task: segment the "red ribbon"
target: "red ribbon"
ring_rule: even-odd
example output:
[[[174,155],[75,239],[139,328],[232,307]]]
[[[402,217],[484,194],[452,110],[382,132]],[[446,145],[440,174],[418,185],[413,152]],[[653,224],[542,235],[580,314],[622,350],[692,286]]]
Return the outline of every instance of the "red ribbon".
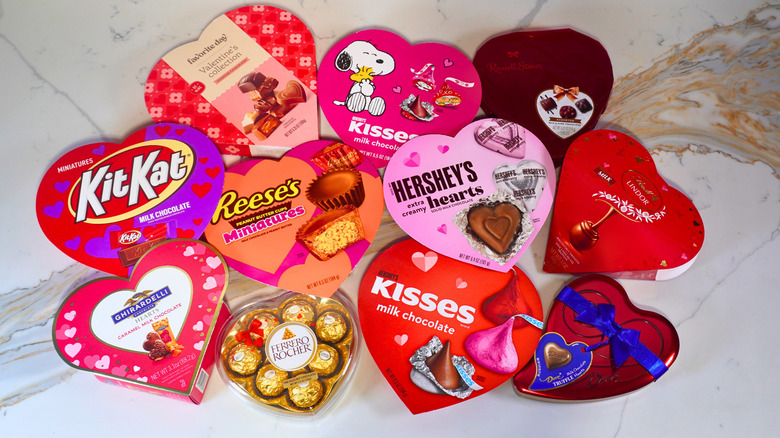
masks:
[[[251,346],[252,345],[259,348],[263,346],[263,338],[264,330],[260,328],[261,322],[255,318],[250,324],[248,330],[242,331],[237,332],[235,336],[236,341],[240,343],[242,342],[247,345]],[[252,339],[252,334],[258,335],[257,339]]]

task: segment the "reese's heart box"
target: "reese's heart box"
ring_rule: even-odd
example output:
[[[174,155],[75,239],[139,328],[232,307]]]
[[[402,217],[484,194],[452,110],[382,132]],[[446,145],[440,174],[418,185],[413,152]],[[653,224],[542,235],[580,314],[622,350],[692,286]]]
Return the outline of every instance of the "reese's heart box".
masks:
[[[469,59],[457,49],[440,43],[428,43],[412,45],[396,34],[382,30],[364,30],[351,35],[336,43],[324,57],[318,74],[322,110],[333,128],[344,142],[361,150],[378,168],[382,168],[400,145],[419,135],[430,133],[453,135],[464,125],[472,120],[478,111],[481,97],[481,88],[478,75]]]
[[[384,190],[388,211],[396,222],[407,234],[436,252],[468,263],[506,273],[529,246],[543,225],[550,211],[555,192],[555,170],[549,154],[540,141],[522,126],[500,119],[483,119],[467,125],[454,137],[432,134],[417,137],[404,144],[391,159],[384,174]]]
[[[543,269],[548,272],[593,273],[609,273],[612,277],[659,280],[675,277],[690,267],[701,249],[704,239],[704,228],[701,216],[691,200],[664,180],[659,174],[651,155],[638,141],[622,133],[606,130],[596,130],[581,136],[571,145],[562,168]]]
[[[119,144],[107,142],[85,145],[67,152],[48,169],[39,186],[36,207],[38,221],[47,238],[64,253],[78,262],[109,273],[126,276],[133,265],[151,246],[169,238],[199,238],[215,209],[224,184],[224,166],[218,150],[207,136],[191,127],[175,124],[158,124],[139,130]]]
[[[330,141],[318,140],[297,146],[278,160],[268,159],[245,161],[230,168],[226,175],[224,192],[205,232],[206,239],[225,256],[230,266],[243,274],[260,282],[301,293],[328,297],[340,286],[368,248],[378,229],[383,211],[381,180],[374,166],[356,150],[345,144]]]
[[[228,283],[228,269],[222,257],[211,247],[199,241],[188,239],[173,239],[154,247],[139,260],[130,278],[109,277],[92,281],[82,286],[65,299],[57,313],[52,327],[54,344],[59,355],[70,366],[95,374],[101,381],[163,395],[170,398],[200,402],[215,360],[215,349],[210,345],[214,329],[228,319],[229,313],[223,306],[222,299]]]
[[[556,165],[560,165],[567,149],[577,136],[595,128],[600,117],[606,108],[613,83],[612,65],[607,52],[599,42],[588,36],[570,29],[534,30],[507,33],[488,40],[476,52],[473,61],[483,85],[482,107],[486,114],[515,122],[531,130],[547,147]]]
[[[409,410],[415,414],[442,408],[482,395],[509,379],[515,371],[529,360],[541,334],[542,305],[535,287],[523,272],[516,267],[506,273],[487,270],[440,255],[410,238],[384,249],[369,266],[360,284],[358,306],[360,321],[368,349],[384,377]]]
[[[576,279],[562,289],[550,309],[544,333],[534,353],[534,360],[528,363],[512,380],[518,395],[549,401],[588,401],[620,396],[642,388],[663,376],[678,356],[679,338],[674,326],[665,318],[657,313],[639,309],[629,299],[624,288],[613,279],[602,275],[587,275]]]
[[[316,57],[313,37],[305,25],[290,12],[269,6],[246,6],[228,12],[211,22],[196,41],[185,44],[166,54],[152,69],[146,82],[145,99],[149,113],[156,122],[175,122],[190,125],[206,133],[225,154],[250,156],[282,153],[290,147],[318,138],[318,112],[316,92]]]

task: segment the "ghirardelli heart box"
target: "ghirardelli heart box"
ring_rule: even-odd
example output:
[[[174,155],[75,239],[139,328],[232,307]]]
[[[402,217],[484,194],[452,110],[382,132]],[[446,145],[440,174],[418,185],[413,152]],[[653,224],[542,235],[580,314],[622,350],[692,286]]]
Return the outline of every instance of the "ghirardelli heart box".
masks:
[[[613,277],[655,280],[669,279],[679,275],[691,266],[700,250],[704,240],[704,228],[701,216],[692,201],[660,176],[651,155],[637,140],[619,132],[607,130],[599,130],[581,135],[571,146],[566,156],[561,172],[543,270],[554,273],[607,273]]]
[[[121,386],[163,395],[170,398],[200,403],[215,362],[215,350],[211,342],[216,328],[229,318],[229,312],[222,300],[228,283],[228,270],[223,258],[209,245],[190,239],[172,239],[155,246],[139,260],[129,278],[110,277],[97,279],[81,286],[64,300],[55,317],[52,330],[55,349],[69,366],[95,374],[99,380]]]

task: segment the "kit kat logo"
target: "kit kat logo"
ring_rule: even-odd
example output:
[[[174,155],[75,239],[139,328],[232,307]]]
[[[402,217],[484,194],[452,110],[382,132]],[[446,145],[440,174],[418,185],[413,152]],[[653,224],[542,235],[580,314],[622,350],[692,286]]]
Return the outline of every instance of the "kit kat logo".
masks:
[[[194,153],[189,145],[175,140],[160,139],[136,144],[118,151],[95,164],[82,173],[70,193],[68,207],[76,223],[108,224],[137,216],[156,207],[174,194],[184,185],[194,169]]]

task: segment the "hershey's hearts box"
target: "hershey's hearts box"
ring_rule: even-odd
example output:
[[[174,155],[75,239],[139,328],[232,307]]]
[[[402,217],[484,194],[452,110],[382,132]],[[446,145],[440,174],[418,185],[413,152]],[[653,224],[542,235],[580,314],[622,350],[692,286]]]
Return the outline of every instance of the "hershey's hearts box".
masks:
[[[313,37],[301,20],[290,12],[269,6],[256,5],[239,8],[223,14],[208,25],[197,40],[173,49],[153,67],[146,82],[145,99],[149,114],[156,122],[174,122],[190,125],[206,133],[224,154],[248,156],[263,155],[280,155],[290,148],[318,137],[318,111],[316,91],[316,57]]]
[[[384,191],[388,211],[399,226],[413,238],[434,251],[461,261],[493,270],[508,272],[535,238],[549,214],[555,192],[555,170],[549,154],[540,141],[522,126],[500,119],[484,119],[465,125],[455,137],[433,134],[417,137],[404,144],[391,159],[384,175]]]
[[[132,134],[120,144],[107,142],[90,144],[71,150],[58,159],[45,174],[38,189],[36,208],[38,221],[47,238],[64,253],[75,260],[93,268],[116,275],[126,276],[138,259],[152,246],[168,238],[199,238],[215,209],[222,191],[225,175],[222,158],[211,140],[201,132],[188,126],[175,124],[159,124],[144,128]]]
[[[614,277],[654,280],[670,279],[690,268],[701,248],[704,240],[704,228],[701,216],[691,200],[664,180],[659,174],[651,155],[638,141],[622,133],[608,130],[596,130],[581,136],[571,145],[562,168],[543,269],[548,272],[591,273],[595,272],[606,273]]]
[[[56,314],[52,329],[55,348],[67,365],[95,374],[99,380],[130,388],[163,395],[170,398],[200,403],[215,360],[215,349],[210,345],[215,329],[228,319],[229,314],[222,301],[228,282],[228,270],[223,258],[211,247],[199,241],[188,239],[174,239],[163,242],[146,253],[136,265],[130,278],[108,277],[86,283],[66,298]]]
[[[397,243],[383,250],[369,266],[360,284],[358,303],[360,322],[368,349],[384,377],[408,409],[415,414],[450,406],[482,395],[508,380],[515,371],[529,360],[542,331],[542,307],[538,293],[528,277],[517,267],[506,273],[487,270],[449,258],[430,250],[411,238]]]

